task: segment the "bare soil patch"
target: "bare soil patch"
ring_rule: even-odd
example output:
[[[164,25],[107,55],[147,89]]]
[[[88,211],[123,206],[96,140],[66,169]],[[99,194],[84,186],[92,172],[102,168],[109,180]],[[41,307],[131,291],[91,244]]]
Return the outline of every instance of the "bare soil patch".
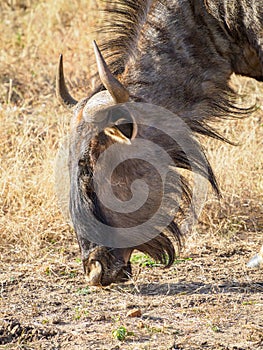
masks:
[[[65,254],[63,264],[55,259],[49,264],[45,261],[26,264],[3,264],[1,278],[1,307],[0,348],[5,349],[202,349],[263,349],[263,291],[262,270],[247,270],[245,263],[260,243],[261,234],[249,233],[245,235],[255,243],[249,246],[237,236],[229,240],[212,239],[208,236],[202,237],[201,241],[192,237],[192,248],[169,271],[156,266],[151,267],[134,265],[134,279],[126,284],[104,288],[86,287],[81,265],[76,259],[78,252],[77,246],[72,255]],[[122,342],[115,338],[113,332],[123,326],[127,332]],[[130,317],[129,312],[134,309],[141,310],[141,317]]]

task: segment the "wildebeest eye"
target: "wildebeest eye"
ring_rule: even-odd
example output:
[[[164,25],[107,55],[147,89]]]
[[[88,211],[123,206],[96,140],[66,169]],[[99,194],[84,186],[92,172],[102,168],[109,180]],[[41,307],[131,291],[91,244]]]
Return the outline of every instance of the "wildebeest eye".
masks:
[[[119,120],[121,121],[117,121],[115,125],[118,130],[126,137],[131,140],[133,136],[134,126],[133,128],[133,123],[128,123],[123,120]]]
[[[115,115],[114,118],[111,118],[111,122],[113,122],[113,125],[105,128],[103,132],[115,141],[122,143],[131,144],[131,140],[132,140],[136,137],[137,131],[137,125],[133,117],[130,115],[119,116]]]
[[[129,124],[121,124],[121,127],[114,125],[110,127],[105,128],[104,131],[105,135],[106,135],[116,142],[129,145],[131,144],[132,134],[132,127],[128,127]]]

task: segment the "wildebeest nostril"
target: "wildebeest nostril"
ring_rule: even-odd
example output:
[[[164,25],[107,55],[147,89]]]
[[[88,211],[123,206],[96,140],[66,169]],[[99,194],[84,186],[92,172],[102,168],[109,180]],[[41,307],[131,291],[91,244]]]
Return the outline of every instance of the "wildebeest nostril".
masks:
[[[88,267],[86,271],[86,279],[89,285],[96,286],[100,286],[101,284],[102,268],[102,266],[100,262],[96,260],[92,260],[94,261],[90,262]]]

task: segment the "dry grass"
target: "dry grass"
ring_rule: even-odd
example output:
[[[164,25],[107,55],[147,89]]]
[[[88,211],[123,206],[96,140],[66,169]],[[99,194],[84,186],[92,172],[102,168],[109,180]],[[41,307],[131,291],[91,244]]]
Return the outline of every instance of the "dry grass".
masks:
[[[96,23],[93,11],[96,6],[96,1],[73,0],[69,2],[65,0],[52,1],[12,0],[0,2],[1,55],[0,60],[0,88],[1,180],[0,227],[1,233],[0,252],[2,261],[8,261],[13,258],[29,261],[54,252],[59,255],[63,246],[65,250],[75,241],[73,233],[65,223],[57,207],[54,186],[53,166],[56,153],[68,129],[70,114],[62,109],[55,100],[54,81],[57,59],[60,52],[65,53],[65,68],[73,93],[83,97],[91,84],[88,80],[93,60],[89,45],[94,36],[88,33]],[[198,227],[198,233],[207,232],[211,234],[232,235],[248,229],[258,231],[262,228],[262,141],[263,137],[262,119],[263,113],[261,108],[252,116],[243,121],[228,121],[220,126],[226,136],[239,142],[240,146],[234,147],[212,140],[206,140],[205,147],[221,186],[223,196],[220,209],[218,203],[212,195],[208,198],[207,207],[202,219],[204,223]],[[248,103],[255,100],[259,107],[263,101],[263,86],[248,79],[233,78],[240,93],[249,95]]]
[[[263,86],[250,79],[233,76],[232,80],[239,94],[244,97],[243,102],[250,105],[256,104],[258,108],[257,111],[244,120],[230,120],[221,124],[219,127],[226,138],[236,143],[238,146],[233,146],[214,140],[205,140],[205,146],[208,157],[211,163],[220,185],[222,194],[222,199],[219,204],[213,201],[212,197],[208,198],[207,206],[208,210],[203,213],[204,219],[208,224],[211,233],[218,233],[222,235],[230,235],[244,230],[257,231],[261,231],[263,226],[262,213],[263,169],[262,137],[263,135]]]
[[[66,223],[58,208],[54,186],[54,158],[69,128],[70,113],[59,106],[55,98],[55,75],[57,60],[60,52],[65,53],[65,69],[73,93],[77,98],[85,95],[90,86],[89,76],[93,60],[90,44],[93,35],[87,33],[96,23],[92,9],[96,7],[96,1],[72,0],[43,1],[29,0],[1,0],[0,5],[0,140],[0,188],[1,192],[0,211],[0,342],[0,349],[105,349],[105,343],[108,349],[204,349],[262,349],[262,288],[260,271],[246,269],[245,262],[262,243],[263,139],[263,113],[262,108],[245,120],[224,122],[220,127],[226,136],[241,144],[235,147],[212,140],[205,140],[205,147],[221,186],[223,196],[220,203],[210,192],[202,218],[203,222],[189,238],[183,255],[189,259],[181,259],[168,270],[142,267],[134,263],[134,276],[132,281],[126,285],[100,289],[87,288],[83,278],[82,267],[78,259],[79,252],[74,233]],[[233,82],[248,104],[256,102],[258,106],[263,106],[263,86],[251,80],[234,77]],[[123,343],[113,338],[112,332],[124,325],[131,334]],[[138,306],[142,312],[142,318],[127,318],[127,311]]]

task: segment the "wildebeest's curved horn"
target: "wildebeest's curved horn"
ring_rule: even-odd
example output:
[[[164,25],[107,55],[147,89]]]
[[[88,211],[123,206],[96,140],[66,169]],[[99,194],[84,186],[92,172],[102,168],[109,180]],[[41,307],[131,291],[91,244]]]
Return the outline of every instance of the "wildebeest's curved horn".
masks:
[[[129,93],[127,89],[116,79],[110,71],[97,45],[95,41],[93,41],[94,50],[100,78],[102,82],[105,87],[110,93],[114,100],[118,103],[123,103],[128,101],[129,97]]]
[[[56,78],[56,94],[58,99],[64,106],[68,107],[72,107],[78,103],[78,101],[73,98],[69,93],[65,82],[63,70],[63,55],[61,54],[59,58],[59,62],[58,67]]]

